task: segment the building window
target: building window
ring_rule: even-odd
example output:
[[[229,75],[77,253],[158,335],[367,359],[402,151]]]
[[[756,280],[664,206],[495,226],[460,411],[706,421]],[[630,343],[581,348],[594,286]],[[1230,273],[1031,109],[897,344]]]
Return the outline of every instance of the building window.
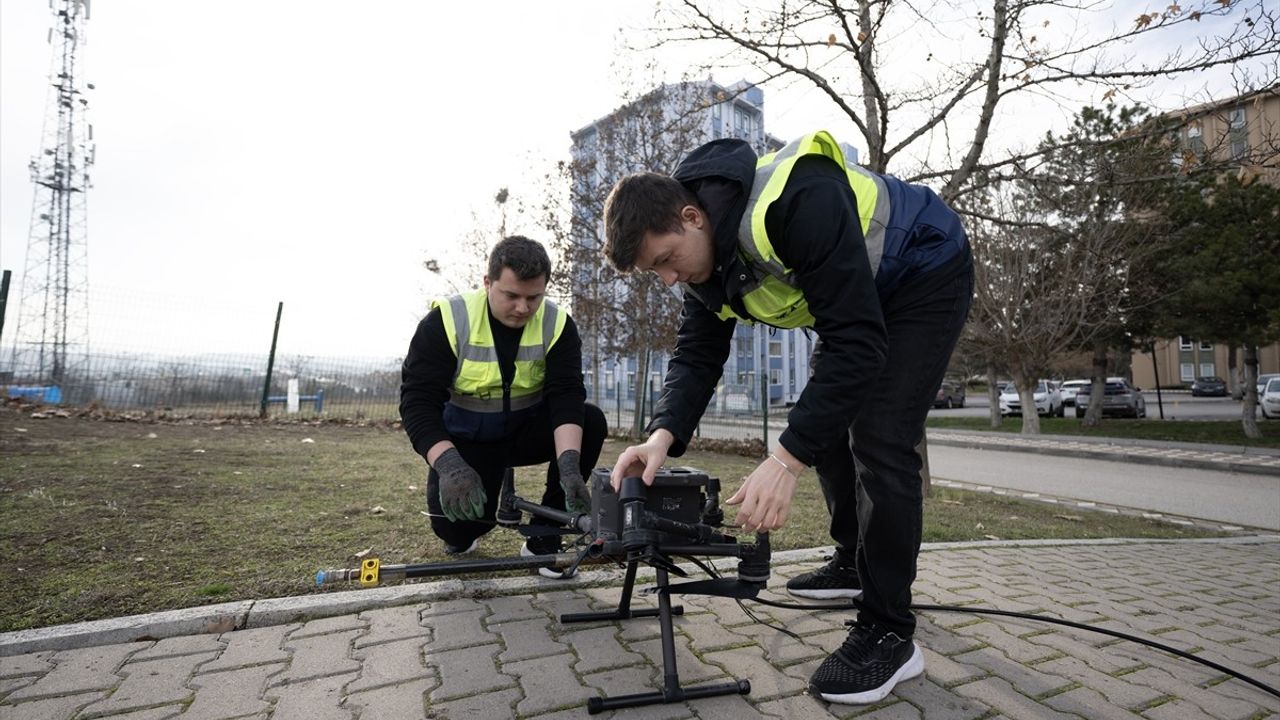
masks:
[[[1209,351],[1213,350],[1213,342],[1205,341],[1201,340],[1199,344],[1199,349],[1203,351]]]
[[[752,119],[749,113],[742,108],[734,106],[734,136],[739,139],[750,140],[752,132]]]
[[[1179,346],[1180,350],[1192,350],[1193,347],[1192,340],[1184,336],[1179,336]]]
[[[1195,363],[1180,363],[1180,377],[1182,381],[1187,382],[1195,381]]]
[[[771,385],[781,385],[781,373],[780,369],[770,369],[769,376],[769,381]]]
[[[1211,377],[1215,375],[1215,363],[1200,363],[1200,377]]]
[[[782,345],[781,341],[770,341],[768,346],[769,356],[775,358],[780,358],[782,355]]]

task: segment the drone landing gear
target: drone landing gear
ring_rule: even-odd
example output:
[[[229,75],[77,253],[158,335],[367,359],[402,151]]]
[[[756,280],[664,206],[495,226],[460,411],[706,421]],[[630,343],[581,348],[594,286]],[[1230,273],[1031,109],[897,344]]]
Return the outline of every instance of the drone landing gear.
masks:
[[[660,567],[655,568],[658,608],[634,610],[630,607],[638,560],[628,561],[625,579],[617,609],[605,612],[564,614],[560,616],[561,623],[622,620],[641,617],[659,617],[664,678],[663,690],[603,698],[594,696],[588,699],[587,707],[590,714],[597,714],[603,711],[718,696],[750,693],[750,684],[747,680],[685,688],[680,685],[675,654],[673,616],[683,614],[683,606],[671,604],[667,569]]]

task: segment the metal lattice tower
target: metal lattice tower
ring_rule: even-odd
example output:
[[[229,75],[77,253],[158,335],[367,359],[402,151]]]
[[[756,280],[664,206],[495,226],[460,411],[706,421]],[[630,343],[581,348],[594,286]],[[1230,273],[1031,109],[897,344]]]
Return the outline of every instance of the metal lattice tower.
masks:
[[[91,127],[87,121],[86,85],[79,76],[78,52],[85,39],[85,26],[89,16],[89,0],[49,0],[55,18],[47,39],[53,47],[49,91],[40,152],[29,164],[34,187],[34,201],[13,352],[13,371],[18,382],[58,385],[84,380],[88,354],[87,191],[91,186],[89,172],[95,158]]]

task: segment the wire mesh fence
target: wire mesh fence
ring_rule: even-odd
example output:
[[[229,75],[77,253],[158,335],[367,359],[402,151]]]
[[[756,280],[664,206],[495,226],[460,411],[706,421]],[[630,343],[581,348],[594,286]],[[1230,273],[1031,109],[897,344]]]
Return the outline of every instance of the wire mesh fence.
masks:
[[[397,421],[402,357],[366,357],[316,353],[308,337],[293,330],[307,310],[286,306],[272,357],[274,306],[249,305],[229,299],[174,298],[133,290],[101,289],[92,294],[91,345],[64,347],[66,361],[58,378],[51,375],[50,345],[29,328],[11,328],[0,341],[0,393],[50,404],[120,413],[192,418],[257,417],[361,421]],[[751,383],[721,385],[697,432],[703,438],[727,440],[765,440],[776,437],[784,426],[786,407],[761,402],[764,390]],[[638,397],[633,383],[618,381],[594,387],[592,373],[586,374],[588,400],[605,411],[612,433],[623,434],[636,427],[637,409],[644,425],[660,395],[661,366],[652,373],[648,397]],[[615,359],[623,367],[636,365],[637,358]],[[412,329],[405,328],[405,348]]]

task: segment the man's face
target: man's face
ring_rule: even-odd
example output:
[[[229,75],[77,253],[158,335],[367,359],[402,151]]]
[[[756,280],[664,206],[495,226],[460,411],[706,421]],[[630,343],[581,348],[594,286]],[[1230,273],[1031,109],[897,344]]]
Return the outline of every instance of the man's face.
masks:
[[[702,211],[694,206],[685,206],[681,211],[681,228],[678,232],[646,233],[636,256],[635,269],[641,271],[653,271],[669,287],[677,283],[702,283],[710,279],[714,266],[714,257],[711,225]]]
[[[512,269],[504,267],[496,280],[486,276],[484,282],[491,312],[498,321],[509,328],[522,328],[538,310],[545,295],[547,279],[544,274],[528,280],[521,280]]]

